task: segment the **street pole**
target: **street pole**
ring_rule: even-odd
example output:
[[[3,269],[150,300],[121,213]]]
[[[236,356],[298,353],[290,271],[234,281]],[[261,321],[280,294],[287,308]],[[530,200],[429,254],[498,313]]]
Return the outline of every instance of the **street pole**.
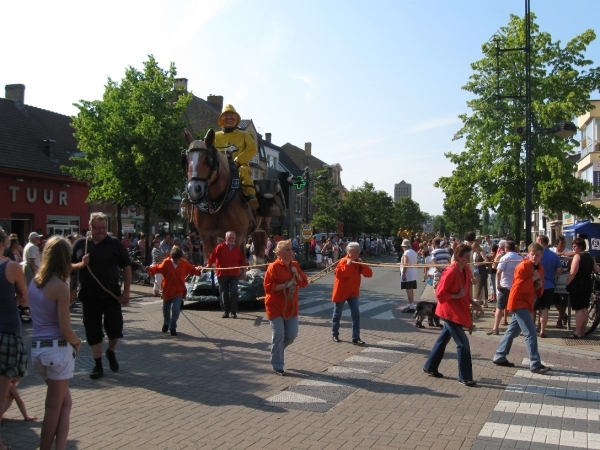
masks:
[[[307,166],[304,173],[304,177],[306,181],[305,190],[306,188],[305,197],[306,195],[305,204],[305,209],[306,225],[310,224],[309,223],[309,214],[308,210],[309,206],[309,197],[310,175],[310,171],[308,167],[309,166]],[[310,242],[306,247],[306,259],[308,262],[309,258],[309,252]]]
[[[526,106],[525,145],[525,166],[526,171],[525,196],[525,242],[528,247],[532,241],[532,191],[533,187],[532,176],[532,155],[533,151],[532,144],[531,97],[531,49],[530,42],[531,38],[530,21],[530,0],[525,0],[525,76],[526,80],[525,95]]]

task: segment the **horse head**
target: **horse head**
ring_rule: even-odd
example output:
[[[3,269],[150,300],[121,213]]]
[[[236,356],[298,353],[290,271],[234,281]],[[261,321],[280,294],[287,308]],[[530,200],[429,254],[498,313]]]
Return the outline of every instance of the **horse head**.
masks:
[[[186,190],[189,198],[192,203],[196,203],[208,196],[209,187],[218,177],[220,168],[218,153],[214,145],[215,134],[213,129],[209,129],[204,140],[195,140],[189,131],[186,128],[185,133],[189,146],[188,150],[182,155],[182,163],[188,179]]]

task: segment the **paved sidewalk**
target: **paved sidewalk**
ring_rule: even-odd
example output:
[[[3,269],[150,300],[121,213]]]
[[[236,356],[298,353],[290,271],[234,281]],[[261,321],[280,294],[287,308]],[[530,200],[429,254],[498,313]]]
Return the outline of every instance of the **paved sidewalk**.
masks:
[[[441,368],[446,378],[436,379],[427,376],[420,370],[440,330],[415,328],[412,315],[399,313],[407,301],[397,286],[397,272],[381,270],[363,284],[365,314],[361,318],[362,339],[369,343],[365,348],[350,344],[349,319],[343,316],[340,336],[345,342],[337,344],[331,340],[331,306],[324,308],[331,290],[331,278],[325,278],[301,291],[300,333],[297,340],[286,351],[286,377],[278,377],[269,364],[270,328],[262,310],[242,309],[238,319],[222,319],[218,309],[185,309],[180,317],[177,337],[162,333],[161,303],[151,297],[151,288],[133,287],[138,294],[124,311],[125,337],[116,349],[121,369],[113,374],[104,361],[105,377],[94,381],[88,377],[92,362],[90,348],[83,348],[71,386],[73,401],[68,449],[386,449],[540,448],[542,435],[548,448],[557,448],[555,441],[571,448],[594,448],[600,424],[597,413],[599,359],[598,346],[570,348],[553,341],[540,347],[543,360],[555,368],[548,377],[530,377],[523,344],[517,339],[509,357],[518,367],[501,369],[490,362],[500,338],[477,331],[470,336],[477,387],[469,388],[458,384],[455,350],[451,342]],[[24,422],[14,405],[6,414],[1,430],[3,442],[15,449],[37,449],[41,422]],[[32,367],[19,386],[29,413],[43,417],[46,388]],[[81,311],[74,310],[71,317],[76,331],[82,336]],[[25,343],[29,343],[30,326],[25,326]],[[554,417],[562,413],[560,424]],[[561,430],[557,441],[555,427]],[[587,420],[581,419],[584,408]]]

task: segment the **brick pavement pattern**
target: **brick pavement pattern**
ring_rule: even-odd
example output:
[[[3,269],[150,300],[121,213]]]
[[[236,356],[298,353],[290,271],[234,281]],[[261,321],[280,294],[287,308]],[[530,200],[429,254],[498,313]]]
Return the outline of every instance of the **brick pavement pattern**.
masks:
[[[398,312],[407,304],[403,292],[383,292],[378,288],[387,277],[397,278],[397,273],[389,272],[363,282],[364,300],[386,302],[390,308],[373,307],[374,317],[361,316],[361,336],[368,344],[365,348],[349,344],[350,325],[344,316],[340,338],[347,341],[336,345],[331,339],[331,308],[300,316],[299,338],[286,351],[286,377],[278,377],[269,364],[270,328],[262,310],[242,310],[236,319],[223,319],[217,309],[185,309],[180,317],[177,337],[162,333],[162,305],[151,298],[151,289],[135,287],[141,293],[124,312],[125,336],[116,350],[121,367],[114,375],[104,360],[105,376],[99,380],[90,380],[91,349],[83,348],[71,386],[73,402],[68,448],[73,449],[380,449],[452,449],[475,448],[545,448],[534,439],[515,440],[512,426],[520,427],[520,435],[535,436],[526,427],[551,429],[559,424],[554,417],[562,413],[561,426],[571,433],[569,447],[587,432],[587,445],[593,444],[598,424],[598,402],[587,408],[587,421],[577,414],[585,391],[590,405],[600,389],[592,374],[600,373],[599,347],[572,348],[550,343],[539,344],[543,360],[555,366],[551,377],[529,377],[526,363],[513,368],[498,368],[490,361],[500,337],[484,335],[483,326],[470,337],[477,388],[469,388],[458,384],[456,356],[451,343],[440,369],[446,378],[433,379],[420,370],[440,330],[415,328],[413,316]],[[6,413],[1,432],[3,441],[17,450],[38,448],[46,387],[32,368],[19,387],[29,412],[40,417],[38,422],[24,422],[15,405]],[[326,298],[332,283],[327,277],[302,291],[302,299]],[[517,363],[527,357],[521,338],[516,340],[510,358]],[[81,313],[75,309],[71,316],[76,331],[82,335]],[[24,339],[29,344],[30,327],[25,326]],[[503,438],[496,437],[505,429]]]

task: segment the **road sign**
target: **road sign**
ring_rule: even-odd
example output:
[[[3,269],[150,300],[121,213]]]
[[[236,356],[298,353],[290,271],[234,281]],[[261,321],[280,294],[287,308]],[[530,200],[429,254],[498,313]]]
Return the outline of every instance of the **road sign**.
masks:
[[[304,242],[310,242],[313,234],[313,230],[312,225],[308,224],[301,224],[301,241]]]

